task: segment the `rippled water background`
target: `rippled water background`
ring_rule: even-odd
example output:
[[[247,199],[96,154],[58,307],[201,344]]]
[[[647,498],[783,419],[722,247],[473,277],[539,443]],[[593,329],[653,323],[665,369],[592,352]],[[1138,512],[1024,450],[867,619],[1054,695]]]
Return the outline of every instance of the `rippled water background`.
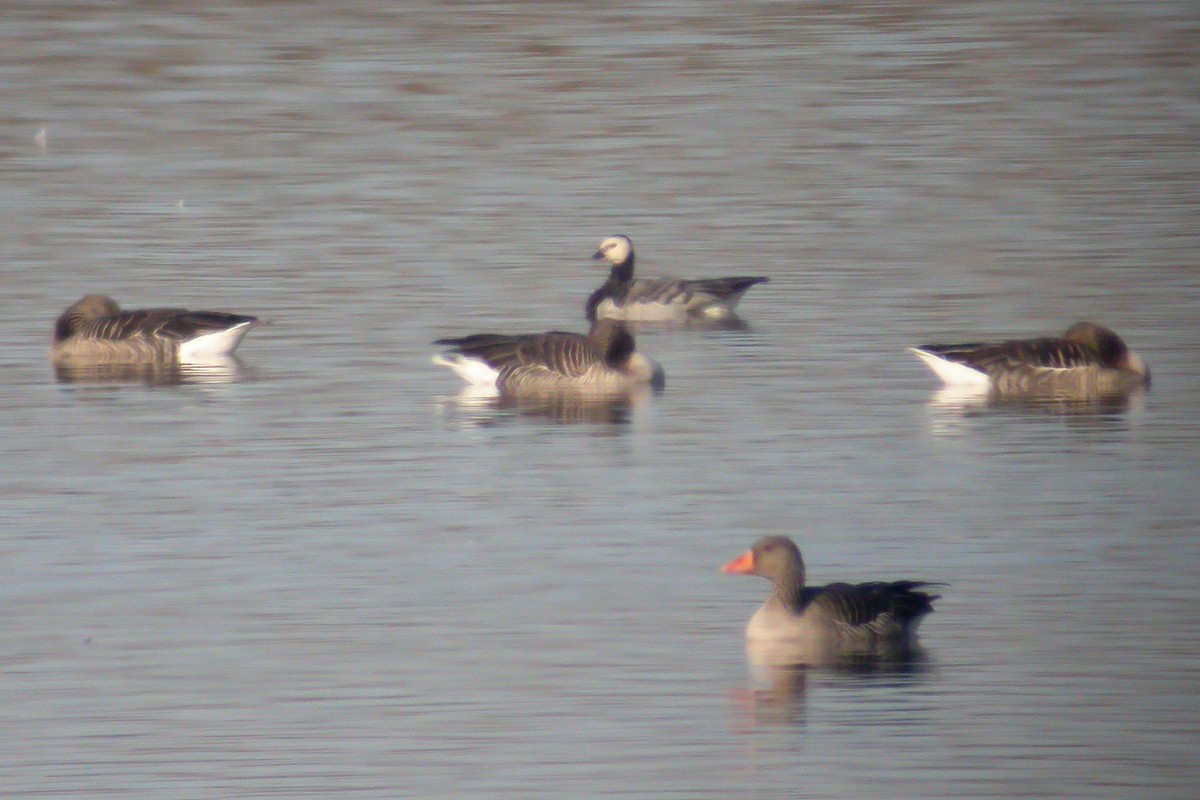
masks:
[[[0,776],[10,797],[497,797],[1194,798],[1200,763],[1200,500],[1200,263],[1200,13],[1194,3],[987,3],[665,2],[6,3],[0,15],[0,695]],[[485,330],[583,329],[582,302],[604,275],[587,257],[605,234],[632,235],[643,274],[769,274],[743,301],[744,331],[643,331],[640,346],[667,368],[667,392],[612,415],[547,415],[455,405],[456,378],[428,363],[433,337]],[[810,673],[790,685],[751,691],[740,634],[767,585],[716,572],[762,533],[796,537],[815,581],[921,577],[950,583],[923,631],[929,662],[902,674]],[[1114,326],[1154,369],[1155,387],[1128,408],[1091,413],[936,403],[936,381],[902,347],[933,340],[1053,333],[1086,316]],[[265,320],[243,343],[241,369],[168,384],[59,381],[44,357],[53,317],[85,291],[105,291],[127,305],[181,305],[253,312]]]

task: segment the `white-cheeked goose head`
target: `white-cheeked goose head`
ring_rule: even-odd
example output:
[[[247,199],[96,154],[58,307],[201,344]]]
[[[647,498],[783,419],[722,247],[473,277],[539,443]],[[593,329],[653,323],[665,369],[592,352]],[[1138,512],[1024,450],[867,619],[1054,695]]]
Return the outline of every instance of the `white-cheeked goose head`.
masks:
[[[605,260],[614,265],[621,265],[632,260],[634,253],[632,242],[629,237],[622,235],[615,235],[606,238],[600,244],[596,253],[592,256],[593,260]]]

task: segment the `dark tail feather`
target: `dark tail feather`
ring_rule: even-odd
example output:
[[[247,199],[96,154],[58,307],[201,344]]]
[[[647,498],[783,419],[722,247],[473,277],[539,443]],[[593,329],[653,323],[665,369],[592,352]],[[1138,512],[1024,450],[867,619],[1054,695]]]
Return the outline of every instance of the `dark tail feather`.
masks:
[[[735,293],[744,291],[751,287],[760,283],[765,283],[769,282],[769,278],[764,276],[756,276],[752,277],[732,277],[727,279],[732,289]]]
[[[243,324],[257,322],[257,318],[253,316],[221,312],[195,311],[190,311],[182,315],[181,319],[188,321],[200,328],[210,328],[214,330],[223,330]]]

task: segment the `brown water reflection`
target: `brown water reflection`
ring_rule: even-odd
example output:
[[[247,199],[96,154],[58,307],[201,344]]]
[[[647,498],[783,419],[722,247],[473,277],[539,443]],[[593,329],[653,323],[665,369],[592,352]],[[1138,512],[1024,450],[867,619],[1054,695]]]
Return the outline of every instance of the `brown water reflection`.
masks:
[[[444,409],[459,419],[482,425],[489,425],[513,416],[538,418],[557,423],[581,423],[599,425],[625,425],[630,424],[632,415],[645,408],[663,390],[646,387],[635,391],[613,395],[562,392],[528,397],[514,397],[498,393],[493,390],[468,387],[458,394],[442,401]]]
[[[791,726],[802,728],[806,721],[806,696],[811,691],[818,692],[832,686],[844,691],[871,691],[879,688],[909,690],[920,685],[930,678],[934,663],[926,651],[917,648],[904,658],[887,660],[867,657],[844,658],[838,662],[816,667],[808,665],[774,666],[758,664],[751,667],[748,685],[732,690],[730,698],[736,710],[732,725],[735,730],[746,732],[762,727]]]
[[[1113,394],[1059,395],[1048,394],[1039,396],[1017,397],[964,387],[947,386],[936,391],[928,401],[929,406],[940,411],[957,412],[964,415],[978,413],[989,410],[1016,413],[1025,413],[1070,416],[1107,416],[1141,410],[1145,404],[1147,389],[1136,388],[1126,392]]]
[[[224,384],[242,381],[249,377],[250,373],[240,359],[235,357],[191,363],[99,364],[77,361],[58,361],[53,363],[55,377],[61,383],[96,384],[112,384],[131,383],[163,387],[197,384]]]

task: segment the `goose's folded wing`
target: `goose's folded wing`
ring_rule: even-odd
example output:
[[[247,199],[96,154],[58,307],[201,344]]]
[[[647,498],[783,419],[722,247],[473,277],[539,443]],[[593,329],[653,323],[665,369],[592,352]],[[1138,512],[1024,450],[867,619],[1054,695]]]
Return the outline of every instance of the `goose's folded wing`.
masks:
[[[135,338],[158,338],[184,342],[205,335],[225,331],[240,325],[256,322],[256,317],[219,312],[189,311],[182,309],[144,309],[121,312],[90,321],[83,326],[78,333],[85,338],[120,341]]]
[[[629,286],[621,300],[624,305],[634,304],[685,305],[692,295],[692,291],[688,288],[687,281],[670,278],[661,279],[642,279],[634,280]]]
[[[597,347],[585,337],[578,334],[556,331],[537,335],[523,337],[517,349],[518,367],[543,368],[568,377],[579,377],[601,360]]]
[[[695,299],[708,302],[729,300],[756,284],[769,281],[767,277],[724,277],[726,278],[692,279],[663,278],[659,279],[639,279],[632,282],[624,297],[624,303],[644,303],[668,305],[690,305]]]
[[[694,294],[702,295],[717,300],[727,300],[744,292],[756,284],[768,282],[770,278],[764,277],[736,276],[706,279],[697,279],[682,281],[687,290]]]
[[[79,333],[85,338],[109,340],[122,340],[137,337],[155,336],[166,325],[179,315],[186,313],[186,309],[149,309],[146,310],[125,311],[91,320],[81,327]]]
[[[1079,343],[1059,338],[1043,338],[989,343],[972,343],[949,345],[923,345],[919,349],[953,362],[964,364],[985,372],[1026,367],[1034,367],[1050,369],[1067,369],[1092,366],[1099,362],[1095,351]]]
[[[147,315],[147,325],[155,327],[157,335],[180,341],[188,341],[198,337],[230,330],[241,325],[251,324],[257,321],[256,317],[222,312],[198,311],[178,311],[154,309],[136,313],[143,313]]]
[[[902,624],[932,611],[932,603],[939,597],[920,590],[932,584],[916,581],[874,582],[859,584],[838,583],[806,590],[806,594],[811,593],[809,603],[818,608],[831,620],[853,630],[870,630],[881,624]]]
[[[517,357],[518,343],[521,337],[499,334],[475,334],[470,336],[455,338],[446,338],[435,340],[433,344],[449,347],[455,352],[468,358],[477,359],[496,369],[500,369],[504,366],[514,362]]]
[[[480,334],[454,339],[438,339],[435,344],[450,346],[457,352],[469,358],[479,359],[494,369],[503,372],[521,369],[546,369],[569,376],[580,375],[597,361],[597,348],[577,333],[553,331],[548,333],[524,335]]]

